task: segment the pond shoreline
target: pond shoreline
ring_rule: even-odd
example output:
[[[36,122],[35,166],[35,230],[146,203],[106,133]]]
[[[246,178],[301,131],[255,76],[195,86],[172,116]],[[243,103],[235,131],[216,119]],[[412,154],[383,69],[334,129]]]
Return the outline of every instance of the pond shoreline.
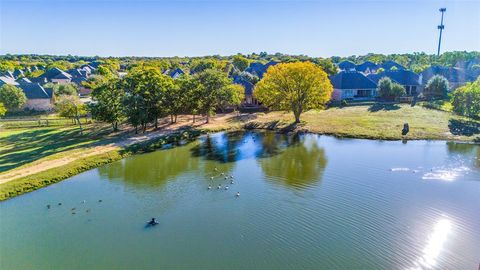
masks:
[[[91,155],[73,161],[62,166],[52,168],[22,177],[0,184],[0,201],[2,201],[48,186],[89,170],[93,169],[136,154],[146,153],[160,149],[166,144],[175,143],[183,140],[192,141],[198,138],[201,134],[206,134],[225,131],[258,130],[268,130],[274,132],[287,134],[294,133],[314,134],[319,135],[329,136],[340,139],[354,139],[384,141],[442,141],[463,144],[480,144],[474,141],[450,140],[443,138],[408,138],[408,136],[399,136],[398,138],[352,134],[330,133],[313,131],[303,127],[302,122],[298,125],[272,125],[268,123],[250,121],[239,127],[233,127],[214,129],[187,129],[181,128],[174,130],[170,133],[149,139],[123,147],[117,150],[112,150],[104,153]]]

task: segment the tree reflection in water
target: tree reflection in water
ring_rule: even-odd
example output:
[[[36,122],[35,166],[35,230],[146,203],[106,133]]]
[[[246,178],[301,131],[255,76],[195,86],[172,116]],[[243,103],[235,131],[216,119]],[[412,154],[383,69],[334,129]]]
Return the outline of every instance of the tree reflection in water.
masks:
[[[136,155],[108,165],[99,168],[100,176],[107,177],[111,180],[119,180],[123,181],[127,184],[138,186],[153,187],[158,187],[163,185],[168,181],[188,171],[197,170],[199,166],[199,159],[191,158],[189,151],[185,149],[192,147],[188,145],[186,146],[176,147],[166,150],[162,150],[152,153]]]
[[[321,180],[324,171],[327,164],[327,160],[324,149],[318,146],[318,143],[315,137],[298,135],[284,136],[279,138],[264,140],[264,148],[277,153],[269,158],[259,160],[260,165],[268,181],[281,184],[298,189],[304,189],[315,184]],[[279,149],[284,149],[281,151],[279,154]]]
[[[478,168],[480,168],[480,146],[477,144],[463,143],[451,142],[447,142],[447,148],[449,153],[456,154],[460,154],[463,156],[471,156],[474,161],[473,162],[474,166]]]

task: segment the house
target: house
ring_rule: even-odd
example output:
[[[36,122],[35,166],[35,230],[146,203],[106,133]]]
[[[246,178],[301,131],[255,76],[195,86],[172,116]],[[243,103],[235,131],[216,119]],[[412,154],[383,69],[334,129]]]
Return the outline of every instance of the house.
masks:
[[[401,85],[405,88],[407,95],[411,96],[415,96],[421,92],[421,87],[419,75],[409,70],[401,69],[395,70],[387,70],[383,72],[376,74],[370,74],[366,76],[377,84],[381,78],[386,77],[390,78],[392,81],[397,83]]]
[[[355,70],[356,70],[365,74],[376,73],[380,66],[370,61],[365,61],[364,63],[357,65],[356,64]]]
[[[15,79],[15,77],[11,71],[7,70],[7,71],[0,73],[0,77],[1,76],[9,77]]]
[[[266,71],[267,71],[269,67],[275,65],[279,63],[275,61],[271,61],[263,65],[261,62],[252,62],[246,70],[245,68],[245,71],[254,75],[261,79]]]
[[[17,80],[16,81],[20,84],[31,83],[33,82],[29,79],[25,77],[24,77],[22,78],[21,78]]]
[[[391,70],[394,66],[395,68],[396,69],[401,69],[405,70],[406,68],[398,63],[394,61],[390,60],[389,60],[382,63],[381,68],[382,68],[386,71]]]
[[[38,77],[38,80],[41,80],[49,82],[61,84],[70,83],[73,76],[58,68],[52,68],[48,70],[45,73]]]
[[[330,80],[334,89],[332,96],[332,100],[338,101],[347,99],[348,100],[367,100],[376,98],[377,93],[376,91],[377,87],[376,83],[371,80],[364,75],[360,72],[356,71],[342,71],[335,75],[330,76]]]
[[[0,76],[0,87],[4,85],[5,84],[13,85],[17,86],[19,83],[15,81],[15,79],[9,76]]]
[[[420,73],[420,82],[424,87],[433,76],[438,75],[445,77],[448,81],[450,90],[452,90],[464,85],[468,82],[474,81],[476,78],[466,72],[466,70],[454,67],[435,66],[431,66]]]
[[[175,79],[185,74],[183,70],[181,68],[177,68],[173,70],[168,72],[168,74],[171,78]]]
[[[24,71],[20,69],[15,69],[13,73],[14,78],[16,78],[23,77],[24,75]]]
[[[338,68],[343,71],[352,71],[356,70],[356,64],[350,61],[346,60],[344,61],[343,61],[338,64]]]
[[[27,98],[27,102],[23,107],[23,109],[26,109],[38,111],[48,111],[53,109],[53,89],[44,89],[40,84],[36,83],[23,83],[18,86],[24,93]]]
[[[233,83],[238,84],[243,86],[245,91],[244,94],[245,97],[241,104],[242,107],[255,107],[259,105],[259,102],[255,99],[253,95],[254,85],[244,77],[240,75],[234,76]]]

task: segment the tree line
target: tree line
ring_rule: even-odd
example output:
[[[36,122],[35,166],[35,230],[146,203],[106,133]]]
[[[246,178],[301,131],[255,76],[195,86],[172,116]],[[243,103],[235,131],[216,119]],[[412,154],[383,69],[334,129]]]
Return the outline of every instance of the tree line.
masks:
[[[240,104],[243,98],[244,90],[242,86],[234,84],[227,74],[217,69],[206,69],[193,75],[184,75],[174,80],[170,76],[162,74],[157,68],[135,68],[123,78],[111,77],[106,80],[93,89],[92,95],[93,103],[89,106],[94,119],[110,123],[114,130],[118,130],[118,124],[124,120],[135,128],[136,134],[140,130],[144,132],[149,124],[153,124],[157,128],[159,118],[170,116],[170,122],[175,123],[179,114],[192,114],[195,123],[195,115],[205,115],[207,124],[216,111]]]

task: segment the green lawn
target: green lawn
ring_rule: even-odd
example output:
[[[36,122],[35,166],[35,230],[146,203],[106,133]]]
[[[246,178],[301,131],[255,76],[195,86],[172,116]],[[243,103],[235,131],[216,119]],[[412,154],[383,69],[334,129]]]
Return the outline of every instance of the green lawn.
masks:
[[[0,173],[6,171],[51,155],[78,148],[89,146],[100,141],[103,137],[101,132],[102,128],[87,127],[84,135],[80,135],[77,125],[70,127],[46,127],[27,129],[6,129],[0,130]]]
[[[345,137],[377,139],[393,140],[406,139],[430,139],[453,140],[472,141],[480,135],[480,122],[455,115],[449,112],[426,108],[422,106],[411,107],[410,105],[382,105],[376,104],[369,106],[353,106],[342,108],[333,108],[323,111],[310,111],[303,114],[301,118],[302,122],[298,127],[311,132],[323,134],[328,134]],[[252,121],[259,127],[264,127],[287,128],[293,121],[293,113],[274,112],[260,116]],[[410,127],[410,132],[404,137],[401,132],[404,123],[408,123]]]

